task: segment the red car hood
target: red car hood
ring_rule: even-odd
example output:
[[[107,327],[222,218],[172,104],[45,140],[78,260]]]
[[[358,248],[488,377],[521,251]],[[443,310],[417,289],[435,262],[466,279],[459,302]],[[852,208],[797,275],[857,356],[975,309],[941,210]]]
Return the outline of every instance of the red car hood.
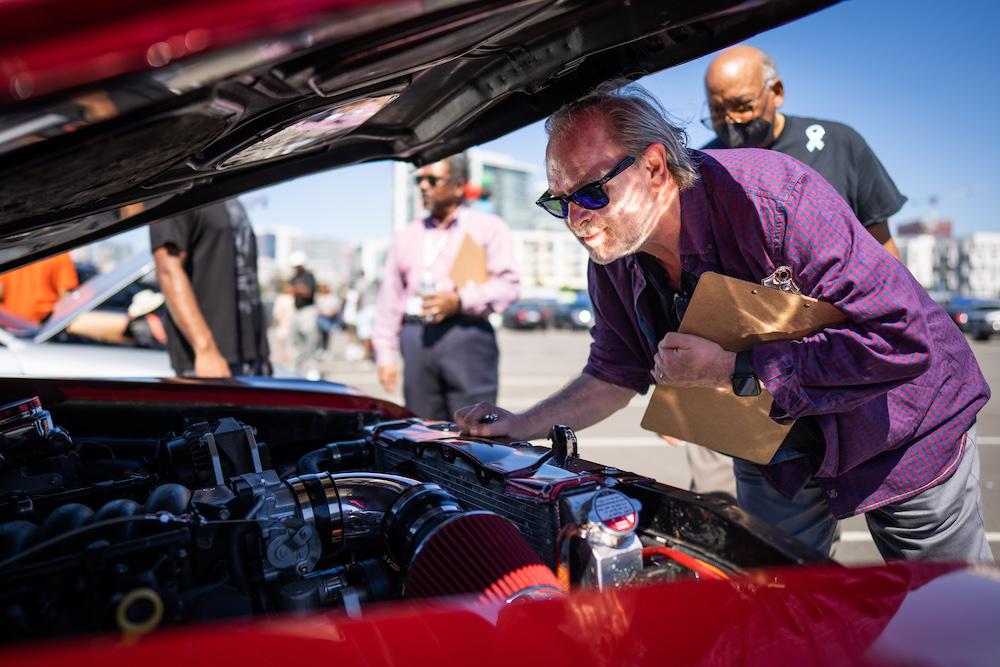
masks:
[[[166,631],[145,639],[96,638],[46,646],[20,648],[6,653],[6,663],[35,667],[48,665],[172,667],[179,664],[308,664],[391,666],[500,665],[759,665],[763,667],[782,665],[921,665],[995,665],[1000,652],[996,623],[1000,610],[1000,569],[946,564],[896,563],[884,567],[799,569],[765,573],[729,582],[692,581],[603,593],[580,593],[564,599],[496,606],[461,600],[385,608],[357,619],[334,613],[207,626],[189,631]]]

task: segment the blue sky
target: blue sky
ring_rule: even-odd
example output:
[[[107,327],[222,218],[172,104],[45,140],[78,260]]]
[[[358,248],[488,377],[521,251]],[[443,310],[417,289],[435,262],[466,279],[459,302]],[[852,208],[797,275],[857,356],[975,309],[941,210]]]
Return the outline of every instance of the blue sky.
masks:
[[[873,148],[909,202],[892,220],[902,221],[930,213],[929,198],[939,197],[938,214],[955,221],[958,235],[978,231],[1000,231],[1000,165],[1000,2],[979,1],[933,2],[928,0],[852,0],[754,37],[747,42],[772,54],[786,87],[785,112],[840,121],[855,127]],[[251,213],[256,223],[297,225],[309,234],[358,241],[390,234],[390,163],[381,163],[337,170],[266,188],[267,207],[254,207]],[[641,80],[687,128],[695,148],[712,138],[698,122],[703,99],[702,77],[711,55]],[[486,149],[508,154],[542,168],[544,135],[540,122],[482,146]]]

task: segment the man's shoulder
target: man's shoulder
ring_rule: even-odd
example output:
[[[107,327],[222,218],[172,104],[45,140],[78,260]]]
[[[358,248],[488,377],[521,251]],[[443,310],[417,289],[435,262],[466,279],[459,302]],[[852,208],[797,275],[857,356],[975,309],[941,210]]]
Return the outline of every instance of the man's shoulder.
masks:
[[[783,153],[767,149],[736,149],[708,150],[702,152],[700,163],[701,178],[708,190],[740,188],[749,195],[784,199],[806,171],[808,167],[796,159]]]
[[[501,217],[493,213],[477,209],[467,206],[463,206],[461,213],[461,220],[466,224],[481,225],[506,228],[507,224]]]

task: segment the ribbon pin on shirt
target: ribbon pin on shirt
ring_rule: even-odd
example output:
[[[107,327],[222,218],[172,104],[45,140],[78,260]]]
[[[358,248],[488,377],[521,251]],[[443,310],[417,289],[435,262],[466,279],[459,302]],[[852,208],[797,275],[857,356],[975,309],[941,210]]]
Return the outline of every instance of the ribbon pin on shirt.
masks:
[[[826,146],[822,139],[825,135],[825,128],[819,124],[813,124],[806,128],[805,133],[808,139],[806,148],[810,153],[816,150],[821,150]]]

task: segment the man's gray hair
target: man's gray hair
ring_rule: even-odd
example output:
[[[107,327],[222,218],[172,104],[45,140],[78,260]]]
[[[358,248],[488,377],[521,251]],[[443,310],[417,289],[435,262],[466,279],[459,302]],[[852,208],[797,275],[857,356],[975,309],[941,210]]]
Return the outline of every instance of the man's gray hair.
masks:
[[[550,143],[564,134],[577,120],[590,114],[597,114],[606,119],[610,136],[628,155],[639,157],[651,144],[663,144],[666,153],[668,170],[680,189],[690,188],[698,179],[698,168],[694,157],[687,148],[687,134],[679,125],[672,122],[660,103],[644,87],[634,84],[611,83],[598,88],[584,97],[564,106],[547,119],[545,127]]]
[[[763,80],[766,85],[778,80],[779,76],[778,70],[772,58],[768,53],[761,51],[761,64]]]
[[[448,180],[450,185],[457,185],[467,183],[469,179],[469,162],[466,153],[460,153],[449,156],[442,161],[448,164],[449,169],[448,174]]]

